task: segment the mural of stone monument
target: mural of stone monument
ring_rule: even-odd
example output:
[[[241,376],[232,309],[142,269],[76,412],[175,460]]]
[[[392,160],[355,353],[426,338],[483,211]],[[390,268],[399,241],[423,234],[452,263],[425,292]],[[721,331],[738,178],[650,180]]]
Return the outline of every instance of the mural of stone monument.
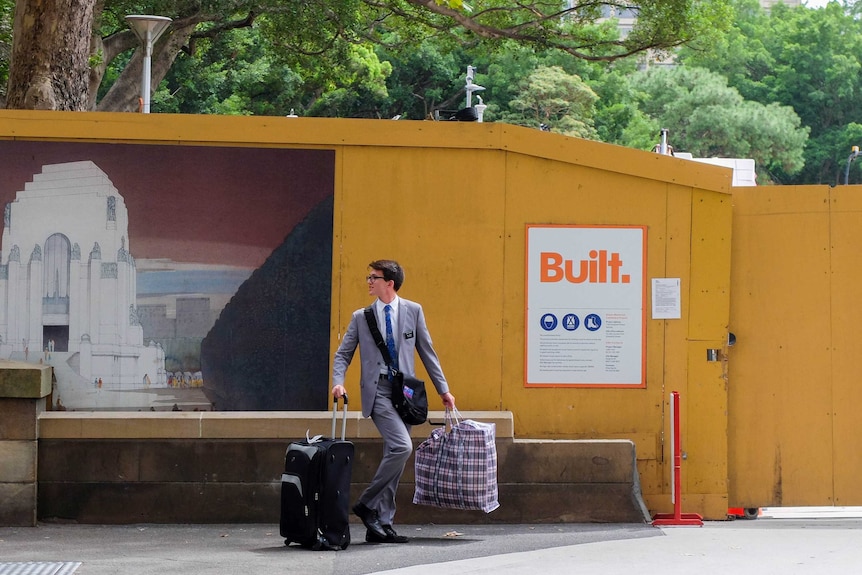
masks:
[[[318,409],[328,392],[333,206],[335,159],[333,150],[114,143],[0,140],[0,206],[6,206],[0,249],[0,358],[51,364],[57,381],[52,399],[54,408],[79,410]]]
[[[44,166],[5,209],[0,272],[0,352],[5,357],[27,361],[37,358],[54,366],[57,378],[63,381],[63,397],[67,406],[83,406],[103,389],[138,389],[145,381],[148,386],[163,387],[167,384],[163,351],[157,343],[145,344],[136,306],[136,267],[128,236],[128,215],[123,198],[104,172],[90,160]]]

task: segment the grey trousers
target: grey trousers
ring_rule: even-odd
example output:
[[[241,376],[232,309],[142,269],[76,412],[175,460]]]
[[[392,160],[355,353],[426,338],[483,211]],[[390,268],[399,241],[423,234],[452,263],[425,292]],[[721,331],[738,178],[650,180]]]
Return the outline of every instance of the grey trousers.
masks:
[[[383,439],[384,454],[378,468],[370,484],[359,498],[359,502],[378,512],[382,525],[393,525],[396,508],[396,493],[405,465],[413,450],[409,427],[400,418],[391,403],[392,386],[386,376],[382,376],[379,381],[371,417]]]

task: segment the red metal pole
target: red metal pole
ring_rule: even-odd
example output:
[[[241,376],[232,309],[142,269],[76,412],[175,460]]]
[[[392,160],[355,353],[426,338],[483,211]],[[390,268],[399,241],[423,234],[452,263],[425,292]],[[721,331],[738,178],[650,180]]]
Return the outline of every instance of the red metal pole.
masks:
[[[672,413],[671,434],[671,448],[673,456],[673,467],[671,493],[674,512],[670,514],[655,514],[652,524],[660,526],[687,525],[694,525],[699,526],[703,525],[702,515],[690,513],[682,513],[681,508],[681,445],[680,436],[681,436],[679,395],[677,391],[672,391],[670,397],[670,405]]]

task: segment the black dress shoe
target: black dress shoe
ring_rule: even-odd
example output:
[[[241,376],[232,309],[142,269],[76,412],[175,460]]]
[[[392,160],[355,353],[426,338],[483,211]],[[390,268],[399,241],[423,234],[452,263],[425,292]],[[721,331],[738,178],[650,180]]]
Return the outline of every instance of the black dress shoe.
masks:
[[[397,533],[391,525],[383,525],[382,527],[386,534],[386,536],[382,538],[372,533],[370,530],[366,532],[366,542],[373,543],[409,543],[409,538],[405,536],[396,534]]]
[[[352,510],[362,521],[367,528],[368,532],[381,539],[385,539],[388,535],[384,530],[379,518],[377,511],[370,509],[365,505],[360,502],[355,505]]]

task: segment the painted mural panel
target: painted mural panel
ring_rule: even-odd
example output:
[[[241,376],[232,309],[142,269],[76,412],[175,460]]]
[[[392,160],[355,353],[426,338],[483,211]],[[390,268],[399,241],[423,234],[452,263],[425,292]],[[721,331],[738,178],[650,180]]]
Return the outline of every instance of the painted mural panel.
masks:
[[[52,398],[55,409],[214,410],[326,409],[328,382],[334,168],[333,151],[265,148],[5,141],[0,142],[0,202],[5,205],[0,262],[0,358],[53,365],[57,382]]]

